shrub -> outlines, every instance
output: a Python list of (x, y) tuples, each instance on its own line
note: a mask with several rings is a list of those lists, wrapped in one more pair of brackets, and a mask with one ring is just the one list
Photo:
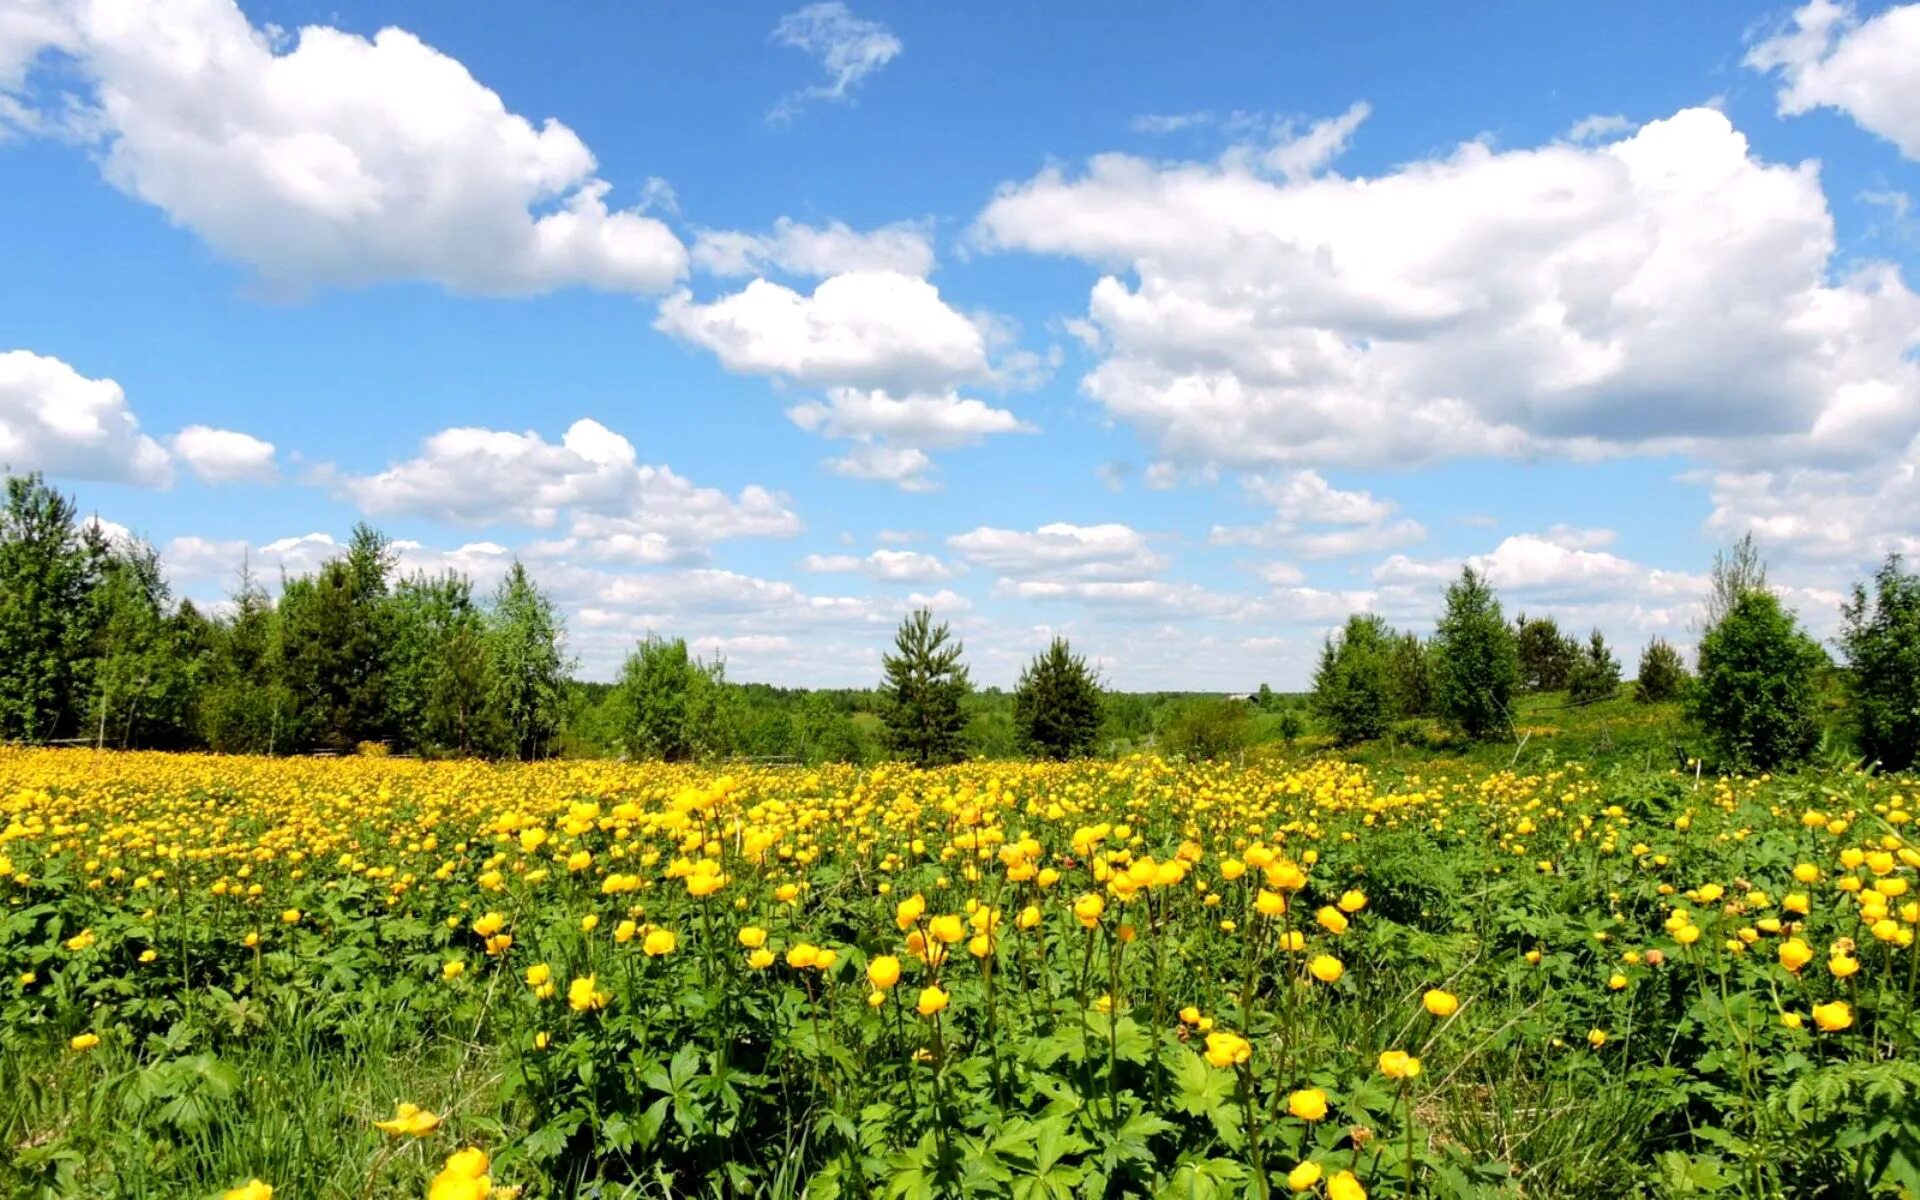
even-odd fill
[(1393, 715), (1388, 668), (1393, 635), (1381, 617), (1355, 613), (1337, 637), (1327, 638), (1315, 676), (1311, 703), (1316, 714), (1342, 746), (1380, 737)]
[(1856, 585), (1849, 601), (1842, 607), (1843, 627), (1839, 640), (1850, 669), (1845, 677), (1850, 719), (1861, 754), (1890, 770), (1905, 770), (1913, 765), (1920, 750), (1920, 577), (1902, 570), (1899, 555), (1891, 555), (1874, 576), (1871, 600), (1864, 585)]
[(1182, 755), (1190, 759), (1209, 759), (1230, 757), (1242, 751), (1247, 743), (1250, 720), (1249, 706), (1241, 702), (1217, 698), (1199, 698), (1188, 701), (1177, 708), (1161, 735), (1161, 746), (1167, 753)]
[(684, 639), (669, 640), (650, 635), (626, 658), (615, 697), (620, 744), (630, 758), (684, 761), (730, 752), (733, 736), (722, 662), (703, 663), (691, 654)]
[(1531, 619), (1523, 614), (1516, 619), (1515, 647), (1518, 663), (1520, 687), (1531, 692), (1559, 690), (1566, 687), (1580, 652), (1579, 645), (1563, 634), (1552, 617)]
[(1660, 703), (1676, 699), (1684, 692), (1689, 680), (1681, 656), (1670, 643), (1657, 636), (1649, 641), (1641, 656), (1635, 683), (1635, 699), (1642, 704)]
[(1702, 728), (1720, 759), (1730, 767), (1768, 769), (1803, 758), (1817, 740), (1815, 720), (1815, 673), (1827, 661), (1821, 648), (1801, 631), (1794, 615), (1770, 592), (1755, 590), (1740, 594), (1700, 643), (1698, 680), (1690, 695), (1690, 713)]
[(1446, 592), (1446, 610), (1438, 624), (1433, 642), (1437, 701), (1441, 713), (1457, 731), (1475, 740), (1506, 731), (1511, 727), (1510, 703), (1519, 672), (1514, 634), (1504, 620), (1497, 597), (1484, 577), (1468, 566)]

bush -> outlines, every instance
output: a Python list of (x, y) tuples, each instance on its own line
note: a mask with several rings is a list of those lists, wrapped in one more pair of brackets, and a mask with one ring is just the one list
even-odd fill
[(1438, 624), (1433, 642), (1437, 699), (1441, 713), (1455, 730), (1476, 740), (1511, 729), (1510, 703), (1519, 672), (1514, 634), (1504, 620), (1497, 597), (1484, 577), (1468, 566), (1446, 592), (1446, 610)]
[(1564, 636), (1553, 617), (1531, 619), (1523, 614), (1516, 619), (1515, 644), (1521, 688), (1529, 692), (1556, 691), (1566, 687), (1581, 650), (1571, 638)]
[(1660, 703), (1676, 699), (1685, 691), (1689, 678), (1680, 655), (1671, 644), (1656, 636), (1650, 640), (1641, 657), (1635, 683), (1635, 699), (1644, 704)]
[(1699, 650), (1699, 678), (1690, 696), (1690, 711), (1725, 766), (1765, 770), (1803, 758), (1818, 740), (1815, 718), (1815, 675), (1827, 660), (1821, 648), (1801, 631), (1794, 615), (1769, 591), (1747, 591), (1734, 600), (1723, 618), (1706, 633)]
[(1920, 751), (1920, 577), (1902, 571), (1899, 555), (1891, 555), (1875, 575), (1871, 603), (1865, 586), (1856, 585), (1849, 601), (1842, 607), (1843, 625), (1840, 642), (1850, 669), (1845, 678), (1850, 720), (1860, 752), (1886, 769), (1903, 770), (1913, 766)]
[(1209, 759), (1230, 757), (1242, 751), (1247, 743), (1250, 720), (1249, 706), (1243, 702), (1216, 698), (1202, 698), (1188, 701), (1178, 708), (1161, 735), (1161, 747), (1166, 753), (1182, 755), (1189, 759)]
[(1327, 638), (1314, 680), (1311, 702), (1314, 711), (1342, 746), (1377, 738), (1384, 732), (1393, 714), (1390, 692), (1389, 661), (1393, 638), (1382, 617), (1355, 613), (1338, 636)]
[(1567, 685), (1571, 701), (1576, 704), (1585, 705), (1611, 699), (1618, 693), (1621, 676), (1621, 667), (1604, 640), (1602, 633), (1597, 628), (1591, 632), (1587, 645), (1580, 650), (1568, 675)]
[(731, 713), (724, 687), (724, 665), (718, 660), (706, 664), (691, 655), (684, 639), (667, 640), (649, 635), (626, 660), (615, 695), (619, 743), (631, 758), (685, 761), (730, 752), (733, 742)]

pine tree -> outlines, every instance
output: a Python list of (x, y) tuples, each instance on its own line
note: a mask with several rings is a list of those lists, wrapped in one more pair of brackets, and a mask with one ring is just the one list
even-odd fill
[(961, 662), (962, 644), (953, 640), (946, 623), (934, 624), (931, 611), (922, 607), (905, 618), (897, 631), (894, 652), (882, 658), (886, 678), (880, 688), (889, 749), (924, 768), (959, 761), (963, 756), (966, 719), (960, 704), (971, 688), (967, 670)]
[(1519, 673), (1514, 634), (1502, 616), (1500, 603), (1485, 578), (1468, 566), (1446, 592), (1446, 606), (1433, 638), (1437, 699), (1442, 714), (1456, 730), (1475, 740), (1507, 732), (1511, 727), (1511, 701)]
[(1520, 686), (1528, 692), (1557, 691), (1566, 687), (1581, 650), (1572, 639), (1563, 635), (1553, 617), (1531, 619), (1522, 613), (1516, 620), (1516, 653), (1518, 658)]
[(1635, 682), (1635, 699), (1642, 704), (1660, 703), (1678, 698), (1684, 691), (1688, 683), (1688, 676), (1679, 652), (1668, 642), (1657, 636), (1649, 641), (1641, 656)]
[(1013, 718), (1020, 745), (1034, 755), (1060, 761), (1090, 754), (1097, 740), (1101, 721), (1102, 698), (1099, 683), (1084, 659), (1073, 654), (1066, 639), (1055, 638), (1045, 652), (1037, 656), (1023, 671), (1013, 698)]
[(1606, 643), (1600, 629), (1591, 630), (1588, 642), (1580, 651), (1568, 676), (1567, 685), (1572, 704), (1585, 705), (1612, 699), (1618, 692), (1621, 676), (1621, 666)]
[(1338, 636), (1326, 639), (1314, 678), (1311, 702), (1315, 713), (1340, 745), (1346, 746), (1378, 737), (1385, 732), (1393, 715), (1389, 663), (1394, 637), (1382, 618), (1373, 614), (1352, 614)]
[(1796, 619), (1769, 590), (1742, 590), (1724, 616), (1705, 634), (1700, 645), (1698, 678), (1689, 695), (1689, 711), (1711, 740), (1722, 764), (1741, 769), (1770, 769), (1805, 757), (1817, 740), (1815, 673), (1828, 662), (1822, 649), (1801, 631)]

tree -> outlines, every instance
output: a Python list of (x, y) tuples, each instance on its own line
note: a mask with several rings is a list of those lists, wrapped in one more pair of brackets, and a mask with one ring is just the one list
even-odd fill
[(904, 619), (896, 634), (894, 652), (882, 658), (885, 677), (881, 688), (883, 715), (889, 749), (922, 767), (953, 763), (963, 757), (966, 719), (960, 703), (970, 690), (969, 674), (961, 662), (962, 644), (952, 639), (946, 623), (934, 624), (930, 609), (920, 608)]
[(1635, 699), (1642, 704), (1660, 703), (1678, 698), (1685, 690), (1688, 683), (1688, 676), (1679, 652), (1668, 642), (1657, 636), (1649, 641), (1640, 658), (1635, 684)]
[(496, 706), (498, 695), (485, 618), (473, 600), (471, 581), (454, 572), (435, 577), (420, 573), (401, 581), (386, 600), (388, 643), (386, 658), (388, 728), (405, 744), (418, 748), (489, 757), (504, 750), (505, 725)]
[(1166, 752), (1192, 759), (1219, 759), (1234, 756), (1244, 749), (1248, 739), (1251, 717), (1248, 705), (1242, 702), (1214, 697), (1201, 697), (1187, 700), (1171, 709), (1167, 723), (1160, 735), (1160, 745)]
[(1857, 584), (1842, 609), (1843, 627), (1839, 640), (1849, 668), (1844, 678), (1851, 723), (1860, 753), (1889, 771), (1910, 769), (1920, 754), (1920, 577), (1902, 570), (1900, 555), (1890, 555), (1874, 575), (1871, 599), (1865, 586)]
[(724, 685), (724, 664), (719, 658), (705, 664), (691, 654), (684, 639), (665, 639), (649, 634), (626, 659), (616, 691), (620, 743), (629, 757), (681, 761), (712, 757), (731, 751), (733, 733)]
[(1572, 639), (1563, 635), (1553, 617), (1531, 619), (1522, 613), (1516, 620), (1515, 648), (1518, 659), (1520, 686), (1528, 692), (1555, 691), (1566, 688), (1581, 649)]
[(386, 673), (389, 647), (387, 581), (395, 559), (386, 538), (364, 524), (356, 525), (346, 554), (324, 564), (316, 575), (287, 581), (280, 604), (283, 666), (286, 680), (308, 735), (321, 744), (340, 750), (384, 738), (388, 732)]
[(210, 748), (220, 752), (271, 753), (289, 743), (283, 735), (283, 724), (290, 720), (294, 707), (282, 677), (277, 611), (244, 560), (231, 599), (231, 614), (212, 628), (211, 649), (199, 711), (202, 738)]
[(1484, 577), (1468, 566), (1446, 592), (1446, 606), (1433, 639), (1436, 695), (1441, 713), (1456, 730), (1475, 740), (1511, 729), (1510, 703), (1519, 672), (1514, 634), (1503, 618), (1498, 598)]
[(498, 588), (489, 626), (499, 708), (513, 753), (524, 761), (545, 755), (560, 731), (566, 710), (565, 679), (571, 665), (564, 652), (565, 627), (548, 598), (534, 584), (522, 564), (516, 561)]
[(1690, 693), (1689, 711), (1707, 735), (1724, 765), (1744, 769), (1768, 769), (1803, 758), (1817, 740), (1815, 717), (1815, 677), (1827, 660), (1820, 647), (1802, 632), (1795, 617), (1769, 590), (1743, 589), (1720, 620), (1707, 631), (1700, 644), (1698, 680)]
[(1431, 655), (1428, 648), (1416, 634), (1407, 632), (1394, 637), (1388, 655), (1387, 671), (1393, 714), (1399, 717), (1424, 716), (1435, 711), (1435, 690)]
[(88, 691), (85, 658), (90, 596), (96, 584), (99, 566), (107, 555), (103, 538), (84, 536), (76, 522), (73, 502), (34, 475), (7, 477), (5, 510), (0, 515), (0, 738), (42, 742), (79, 729)]
[(1389, 668), (1394, 636), (1382, 617), (1369, 614), (1353, 614), (1337, 637), (1327, 638), (1314, 678), (1311, 704), (1316, 715), (1333, 734), (1337, 743), (1344, 746), (1375, 738), (1384, 733), (1393, 715)]
[(1020, 745), (1032, 754), (1051, 759), (1064, 760), (1088, 755), (1097, 743), (1101, 721), (1102, 697), (1099, 682), (1083, 658), (1073, 654), (1066, 639), (1056, 637), (1045, 652), (1036, 656), (1022, 672), (1013, 699), (1013, 717)]
[(1711, 628), (1719, 624), (1743, 596), (1750, 593), (1768, 590), (1766, 569), (1752, 534), (1748, 532), (1729, 548), (1716, 552), (1710, 572), (1710, 589), (1705, 605), (1705, 627)]
[(88, 732), (95, 745), (175, 747), (183, 743), (190, 732), (195, 670), (176, 624), (170, 618), (170, 596), (155, 551), (143, 542), (129, 541), (109, 552), (88, 599), (89, 642), (84, 649), (91, 687), (87, 703)]
[(1588, 642), (1580, 651), (1567, 678), (1567, 686), (1572, 704), (1585, 705), (1611, 699), (1618, 693), (1621, 677), (1621, 666), (1607, 645), (1600, 630), (1596, 628), (1591, 631)]

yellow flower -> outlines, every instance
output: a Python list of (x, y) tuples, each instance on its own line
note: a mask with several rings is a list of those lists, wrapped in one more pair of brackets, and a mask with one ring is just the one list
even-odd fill
[(1322, 982), (1329, 984), (1337, 982), (1344, 974), (1344, 966), (1339, 959), (1331, 955), (1323, 954), (1313, 957), (1307, 964), (1309, 973)]
[(95, 944), (96, 939), (91, 929), (83, 929), (81, 932), (67, 939), (64, 943), (65, 948), (71, 952), (79, 952)]
[(281, 915), (282, 922), (289, 925), (296, 924), (301, 920), (303, 915), (300, 909), (294, 908), (290, 908), (283, 911)]
[(1606, 983), (1609, 990), (1617, 991), (1625, 989), (1629, 982), (1628, 978), (1625, 974), (1618, 972), (1613, 972)]
[(739, 930), (737, 937), (740, 945), (744, 948), (750, 950), (757, 950), (765, 944), (768, 936), (767, 930), (756, 926), (745, 926)]
[(1812, 1013), (1815, 1023), (1820, 1030), (1829, 1033), (1842, 1031), (1852, 1026), (1853, 1018), (1850, 1007), (1846, 1002), (1837, 1000), (1828, 1003), (1813, 1006)]
[(1344, 934), (1349, 929), (1349, 920), (1338, 908), (1328, 905), (1320, 908), (1316, 914), (1316, 921), (1329, 932), (1337, 936)]
[(1222, 1069), (1246, 1063), (1251, 1058), (1251, 1044), (1245, 1039), (1228, 1031), (1215, 1031), (1206, 1036), (1204, 1057), (1210, 1065)]
[(1289, 1113), (1299, 1119), (1309, 1122), (1316, 1122), (1325, 1118), (1329, 1110), (1326, 1093), (1318, 1087), (1293, 1091), (1289, 1094), (1287, 1104)]
[(1286, 1178), (1289, 1189), (1297, 1192), (1310, 1190), (1321, 1178), (1324, 1171), (1318, 1163), (1308, 1160), (1300, 1163), (1290, 1170)]
[(71, 1050), (77, 1052), (85, 1052), (98, 1046), (101, 1039), (95, 1034), (91, 1032), (86, 1032), (70, 1038), (69, 1045)]
[(672, 953), (677, 947), (677, 936), (673, 931), (662, 928), (655, 928), (646, 934), (642, 944), (643, 952), (650, 957), (659, 957)]
[(443, 978), (449, 981), (457, 979), (466, 971), (466, 965), (462, 959), (450, 959), (443, 963), (441, 971)]
[(429, 1182), (428, 1200), (485, 1200), (492, 1192), (488, 1157), (482, 1150), (470, 1147), (457, 1151), (446, 1159), (443, 1169)]
[(577, 977), (570, 984), (568, 990), (568, 1002), (571, 1009), (578, 1012), (594, 1011), (604, 1008), (611, 998), (610, 993), (597, 988), (597, 980), (595, 975), (590, 974), (583, 977)]
[(1813, 958), (1813, 951), (1804, 941), (1796, 937), (1788, 939), (1780, 944), (1777, 953), (1779, 963), (1790, 972), (1797, 973)]
[(1829, 970), (1834, 977), (1842, 979), (1849, 978), (1860, 970), (1860, 964), (1858, 960), (1850, 955), (1839, 951), (1831, 956), (1829, 962)]
[(224, 1190), (222, 1194), (222, 1200), (271, 1200), (274, 1190), (272, 1186), (256, 1178), (250, 1178), (247, 1183), (237, 1187)]
[(1083, 928), (1092, 929), (1098, 922), (1105, 910), (1105, 900), (1097, 894), (1089, 893), (1076, 900), (1073, 906), (1073, 913)]
[(766, 969), (772, 965), (776, 957), (773, 951), (762, 946), (754, 949), (747, 955), (747, 961), (750, 968), (757, 971)]
[(934, 984), (921, 989), (916, 1006), (918, 1012), (923, 1016), (933, 1016), (944, 1010), (949, 1004), (950, 995)]
[(1407, 1080), (1417, 1077), (1421, 1069), (1420, 1059), (1398, 1049), (1381, 1052), (1378, 1061), (1379, 1071), (1390, 1079)]
[(1354, 1174), (1350, 1171), (1343, 1170), (1331, 1177), (1327, 1183), (1327, 1194), (1330, 1200), (1367, 1200), (1366, 1190)]
[(1598, 1028), (1592, 1028), (1587, 1035), (1588, 1044), (1594, 1049), (1599, 1049), (1608, 1041), (1608, 1035), (1605, 1030)]
[(1279, 893), (1262, 888), (1256, 895), (1255, 904), (1256, 911), (1269, 918), (1276, 918), (1285, 914), (1288, 906), (1286, 898)]
[(928, 924), (929, 935), (935, 940), (943, 944), (952, 945), (960, 942), (966, 938), (965, 924), (958, 914), (943, 914), (934, 917)]
[(582, 918), (579, 924), (582, 932), (587, 933), (592, 933), (598, 926), (600, 922), (600, 918), (598, 914), (588, 914)]
[(901, 977), (901, 962), (896, 956), (883, 955), (874, 958), (869, 962), (866, 973), (868, 980), (875, 989), (883, 992), (895, 986)]
[(1352, 889), (1343, 893), (1338, 902), (1340, 909), (1344, 912), (1350, 914), (1356, 913), (1366, 907), (1368, 899), (1364, 893), (1357, 889)]
[(525, 980), (529, 987), (536, 988), (548, 983), (551, 978), (551, 967), (545, 963), (539, 963), (528, 967), (524, 976)]
[(402, 1102), (397, 1107), (395, 1115), (387, 1120), (374, 1122), (375, 1127), (391, 1135), (403, 1135), (421, 1137), (431, 1133), (439, 1127), (441, 1120), (439, 1116), (412, 1103)]
[(789, 948), (785, 956), (786, 965), (794, 969), (804, 969), (814, 965), (820, 953), (820, 949), (810, 943), (800, 942)]
[(1456, 1012), (1459, 1006), (1459, 1000), (1454, 994), (1440, 989), (1430, 989), (1423, 994), (1423, 1006), (1431, 1015), (1444, 1019)]

